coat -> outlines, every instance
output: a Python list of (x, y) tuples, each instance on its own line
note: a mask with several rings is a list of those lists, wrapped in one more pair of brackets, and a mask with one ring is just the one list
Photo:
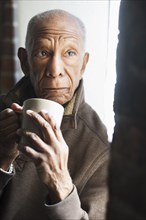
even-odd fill
[[(49, 192), (47, 188), (41, 183), (38, 177), (35, 166), (31, 160), (22, 155), (18, 156), (14, 163), (15, 172), (11, 174), (4, 173), (1, 169), (0, 174), (0, 188), (1, 192), (0, 203), (0, 219), (3, 220), (59, 220), (104, 220), (105, 218), (106, 206), (108, 198), (107, 181), (107, 177), (109, 153), (109, 144), (108, 144), (106, 128), (95, 111), (86, 103), (84, 97), (83, 80), (81, 80), (79, 87), (70, 103), (66, 106), (61, 126), (63, 136), (69, 148), (69, 157), (68, 168), (74, 184), (74, 188), (70, 195), (65, 199), (57, 204), (51, 205), (46, 204), (46, 197)], [(35, 97), (35, 94), (28, 78), (24, 77), (17, 84), (7, 95), (3, 95), (0, 100), (0, 111), (7, 107), (10, 107), (12, 102), (16, 102), (22, 105), (24, 100), (31, 97)]]

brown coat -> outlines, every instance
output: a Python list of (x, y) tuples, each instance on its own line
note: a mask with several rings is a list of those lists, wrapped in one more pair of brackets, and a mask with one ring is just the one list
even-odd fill
[[(15, 174), (10, 180), (6, 186), (4, 187), (6, 180), (10, 176), (0, 171), (0, 185), (2, 192), (0, 204), (0, 220), (56, 220), (60, 219), (61, 220), (103, 220), (104, 218), (107, 199), (107, 189), (106, 185), (107, 169), (109, 153), (109, 146), (107, 140), (106, 130), (95, 111), (84, 101), (83, 83), (81, 81), (80, 85), (73, 99), (66, 108), (61, 127), (64, 138), (69, 147), (69, 169), (74, 185), (74, 191), (63, 201), (54, 205), (45, 205), (46, 196), (49, 192), (39, 180), (34, 164), (28, 159), (21, 155), (17, 159), (15, 162)], [(13, 101), (17, 102), (22, 105), (22, 103), (26, 98), (34, 96), (29, 80), (24, 77), (13, 90), (8, 95), (3, 97), (0, 102), (0, 111), (7, 106), (10, 106)], [(27, 90), (29, 93), (25, 94)]]

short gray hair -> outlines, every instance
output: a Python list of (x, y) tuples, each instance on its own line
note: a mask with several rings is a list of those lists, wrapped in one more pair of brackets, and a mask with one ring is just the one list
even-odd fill
[(33, 35), (33, 31), (37, 24), (46, 19), (48, 19), (48, 20), (55, 17), (62, 17), (71, 19), (76, 22), (76, 23), (79, 27), (83, 37), (83, 42), (85, 46), (86, 38), (86, 29), (84, 24), (79, 18), (72, 14), (66, 11), (58, 9), (52, 9), (54, 10), (49, 10), (38, 14), (32, 17), (29, 22), (27, 27), (27, 31), (26, 35), (25, 44), (26, 49), (29, 51), (31, 42), (32, 42), (32, 38), (31, 36)]

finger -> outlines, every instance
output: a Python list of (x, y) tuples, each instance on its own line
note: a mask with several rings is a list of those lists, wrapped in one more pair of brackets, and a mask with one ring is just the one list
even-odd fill
[(16, 103), (12, 103), (11, 107), (15, 112), (20, 113), (22, 112), (23, 108), (23, 107)]
[(21, 146), (20, 151), (21, 152), (33, 161), (37, 168), (37, 169), (39, 168), (40, 170), (40, 165), (43, 164), (44, 159), (44, 155), (41, 153), (36, 151), (32, 148), (28, 146)]
[(10, 125), (6, 127), (5, 126), (1, 127), (0, 125), (0, 138), (2, 139), (7, 137), (8, 135), (8, 138), (10, 134), (14, 132), (16, 133), (16, 132), (19, 127), (20, 126), (16, 123), (12, 124), (10, 124)]
[(38, 160), (39, 156), (40, 158), (40, 153), (35, 150), (29, 146), (21, 145), (19, 145), (19, 151), (21, 152), (31, 159), (35, 161)]
[(12, 132), (10, 133), (5, 135), (1, 135), (0, 133), (0, 142), (5, 144), (6, 143), (11, 142), (9, 141), (13, 142), (15, 139), (17, 142), (18, 137), (16, 133), (17, 132)]
[(5, 119), (6, 118), (16, 115), (14, 111), (10, 108), (8, 108), (0, 112), (0, 121)]
[[(46, 145), (46, 143), (42, 141), (40, 137), (36, 134), (32, 132), (28, 131), (27, 131), (24, 129), (19, 129), (18, 128), (17, 133), (21, 138), (23, 137), (26, 141), (27, 145), (33, 149), (38, 152), (44, 153), (45, 152), (50, 148), (48, 147), (50, 146)], [(25, 145), (26, 145), (26, 144), (22, 144)], [(20, 145), (21, 147), (21, 144)]]
[(3, 142), (10, 140), (10, 136), (13, 132), (14, 133), (16, 134), (16, 130), (19, 128), (19, 124), (18, 119), (15, 113), (14, 112), (14, 116), (12, 113), (12, 116), (7, 117), (0, 121), (0, 141)]
[(6, 137), (9, 142), (12, 143), (14, 140), (17, 144), (19, 142), (19, 138), (17, 134), (15, 133), (17, 132), (13, 132)]
[(0, 128), (3, 128), (8, 126), (9, 125), (14, 124), (18, 122), (18, 118), (16, 114), (15, 113), (10, 115), (9, 115), (6, 117), (0, 120)]
[(49, 122), (44, 119), (41, 115), (33, 111), (29, 110), (27, 110), (26, 113), (28, 115), (35, 120), (36, 123), (40, 125), (44, 138), (44, 142), (45, 140), (48, 144), (48, 137), (50, 142), (51, 142), (57, 139), (56, 138), (56, 137), (52, 128)]
[(9, 134), (10, 133), (13, 131), (17, 131), (15, 130), (18, 129), (19, 125), (19, 121), (17, 116), (15, 112), (13, 110), (9, 109), (6, 110), (8, 111), (3, 111), (1, 115), (3, 117), (0, 121), (0, 131), (1, 135), (7, 133)]
[(49, 113), (43, 110), (40, 112), (40, 114), (50, 125), (51, 126), (56, 137), (59, 141), (62, 141), (62, 137), (63, 139), (62, 134), (60, 128), (57, 124), (54, 117), (50, 115), (49, 114)]

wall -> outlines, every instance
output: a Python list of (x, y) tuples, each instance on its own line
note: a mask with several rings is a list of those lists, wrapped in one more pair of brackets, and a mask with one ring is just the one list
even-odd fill
[(116, 123), (113, 140), (111, 146), (111, 158), (109, 170), (109, 199), (107, 216), (107, 220), (146, 220), (146, 150), (146, 1), (141, 0), (137, 1), (137, 0), (128, 1), (122, 0), (121, 3), (119, 21), (119, 27), (120, 31), (118, 48), (117, 53), (117, 81), (116, 85), (114, 107)]
[(113, 129), (114, 124), (113, 105), (113, 95), (115, 79), (115, 59), (117, 39), (118, 10), (119, 5), (119, 1), (110, 1), (110, 5), (108, 0), (100, 1), (60, 1), (40, 0), (34, 1), (24, 0), (22, 1), (18, 1), (19, 15), (19, 25), (20, 45), (24, 47), (24, 42), (26, 31), (27, 24), (30, 18), (37, 13), (47, 10), (57, 8), (63, 9), (68, 11), (74, 14), (82, 19), (85, 24), (87, 28), (87, 50), (90, 54), (90, 59), (84, 76), (86, 101), (96, 110), (104, 122), (107, 126), (108, 130), (109, 138), (111, 140)]

